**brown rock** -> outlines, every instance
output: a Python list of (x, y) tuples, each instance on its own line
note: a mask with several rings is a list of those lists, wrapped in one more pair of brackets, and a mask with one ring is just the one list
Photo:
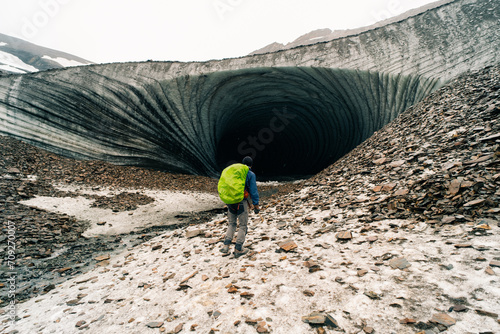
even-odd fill
[(258, 333), (269, 333), (269, 331), (265, 326), (259, 325), (256, 330), (257, 330)]
[(454, 247), (459, 249), (462, 248), (472, 248), (472, 244), (455, 244)]
[(367, 270), (363, 269), (362, 270), (358, 270), (357, 272), (357, 276), (361, 277), (365, 276), (368, 272)]
[(489, 265), (492, 267), (500, 267), (500, 261), (494, 260), (492, 260)]
[(372, 299), (376, 300), (381, 299), (381, 296), (378, 294), (372, 291), (367, 291), (363, 293), (365, 294), (364, 295), (368, 296), (371, 300)]
[(400, 188), (397, 192), (396, 190), (395, 196), (403, 196), (408, 194), (409, 193), (409, 189), (405, 188), (401, 189)]
[(314, 312), (310, 314), (310, 315), (302, 317), (302, 321), (311, 325), (324, 325), (329, 326), (333, 328), (339, 328), (339, 326), (336, 320), (328, 314), (324, 313)]
[(77, 328), (81, 327), (86, 324), (86, 321), (85, 320), (81, 320), (77, 322), (75, 326), (75, 327), (79, 327)]
[(444, 313), (437, 313), (439, 314), (434, 314), (430, 320), (430, 322), (439, 324), (449, 327), (455, 324), (456, 322), (456, 320)]
[(454, 179), (450, 184), (448, 188), (448, 193), (453, 196), (454, 196), (459, 192), (463, 178), (457, 178), (459, 179)]
[(287, 252), (288, 252), (298, 247), (296, 243), (295, 242), (291, 240), (287, 240), (287, 241), (282, 242), (277, 245), (281, 248), (279, 249), (281, 249)]
[(494, 318), (496, 318), (494, 319), (498, 318), (498, 314), (496, 313), (491, 312), (479, 309), (474, 310), (478, 313), (478, 314)]
[(403, 318), (405, 319), (401, 319), (399, 322), (402, 324), (415, 324), (417, 321), (415, 319), (407, 318)]
[(337, 239), (340, 240), (351, 240), (352, 238), (352, 233), (349, 231), (345, 231), (343, 232), (339, 232), (336, 236)]
[(108, 260), (110, 259), (110, 255), (101, 255), (103, 256), (99, 256), (94, 259), (97, 261), (101, 261)]
[(374, 329), (371, 327), (364, 327), (363, 330), (365, 333), (370, 334), (374, 333)]
[(194, 272), (190, 275), (182, 280), (181, 283), (181, 284), (186, 282), (193, 277), (199, 272), (197, 271)]
[(483, 199), (478, 199), (476, 200), (475, 200), (468, 202), (463, 205), (465, 207), (473, 206), (481, 204), (487, 200)]
[(184, 324), (182, 323), (177, 326), (176, 327), (173, 332), (174, 333), (176, 334), (182, 331), (183, 327)]
[(396, 186), (396, 184), (394, 183), (387, 183), (389, 184), (384, 184), (382, 187), (382, 191), (392, 191)]
[(255, 296), (253, 295), (255, 294), (253, 294), (249, 292), (244, 292), (240, 294), (241, 297), (246, 299), (250, 299)]
[(315, 292), (310, 290), (307, 290), (303, 291), (303, 293), (305, 296), (312, 297), (315, 295)]

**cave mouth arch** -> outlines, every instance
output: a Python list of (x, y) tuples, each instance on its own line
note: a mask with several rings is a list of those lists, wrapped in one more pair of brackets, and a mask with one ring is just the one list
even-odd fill
[(405, 76), (363, 71), (321, 68), (294, 67), (290, 68), (264, 68), (217, 73), (226, 76), (222, 84), (215, 89), (211, 101), (211, 108), (218, 110), (215, 157), (216, 171), (220, 171), (231, 163), (238, 162), (246, 155), (254, 157), (254, 170), (261, 180), (292, 179), (308, 177), (319, 172), (350, 151), (410, 106), (416, 103), (439, 86), (439, 80), (413, 76)]
[[(120, 80), (86, 68), (6, 77), (13, 83), (0, 86), (0, 95), (8, 97), (0, 100), (0, 109), (9, 111), (2, 115), (4, 132), (53, 152), (77, 159), (101, 160), (121, 165), (132, 165), (158, 169), (170, 172), (218, 177), (223, 168), (232, 162), (239, 162), (246, 154), (254, 158), (254, 169), (260, 179), (299, 178), (317, 173), (350, 151), (410, 106), (418, 102), (444, 83), (438, 78), (344, 69), (308, 67), (261, 67), (255, 68), (211, 72), (204, 74), (175, 76), (161, 79), (153, 76), (132, 76)], [(72, 75), (77, 71), (84, 71), (83, 75)]]

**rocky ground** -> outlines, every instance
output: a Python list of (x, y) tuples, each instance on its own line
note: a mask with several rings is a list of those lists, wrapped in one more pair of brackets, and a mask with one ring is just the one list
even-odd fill
[[(167, 222), (125, 234), (86, 237), (82, 235), (90, 226), (89, 222), (72, 216), (35, 208), (19, 203), (35, 197), (42, 196), (61, 198), (84, 196), (93, 201), (92, 207), (109, 209), (113, 212), (127, 212), (131, 214), (139, 207), (151, 203), (154, 199), (141, 193), (142, 189), (164, 190), (216, 194), (217, 180), (204, 177), (174, 174), (134, 167), (116, 166), (104, 162), (94, 161), (78, 161), (61, 157), (8, 137), (0, 136), (0, 219), (2, 223), (2, 236), (0, 236), (0, 250), (6, 255), (8, 251), (8, 236), (9, 226), (15, 226), (16, 259), (15, 263), (18, 274), (17, 299), (21, 301), (53, 289), (55, 284), (86, 271), (97, 262), (93, 258), (106, 253), (119, 251), (148, 240), (164, 231), (209, 220), (216, 214), (223, 211), (218, 207), (207, 211), (199, 212), (188, 212), (178, 215), (177, 223)], [(113, 196), (103, 196), (58, 190), (56, 184), (90, 187), (95, 190), (105, 187), (125, 190)], [(8, 258), (4, 256), (0, 272), (3, 291), (0, 290), (0, 306), (6, 306), (8, 301), (5, 281), (9, 276)], [(288, 191), (294, 187), (290, 184), (283, 188), (264, 187), (264, 197)]]
[[(53, 180), (95, 186), (118, 186), (130, 189), (157, 188), (214, 192), (216, 181), (199, 177), (179, 176), (135, 168), (116, 167), (98, 162), (77, 162), (60, 158), (7, 138), (2, 138), (2, 172), (0, 200), (5, 204), (0, 210), (7, 233), (9, 221), (16, 223), (19, 258), (18, 266), (35, 267), (53, 255), (58, 246), (78, 245), (80, 265), (52, 266), (52, 271), (69, 279), (37, 287), (37, 296), (17, 305), (16, 322), (10, 323), (8, 308), (4, 306), (0, 331), (26, 333), (69, 333), (82, 331), (92, 333), (178, 333), (191, 331), (205, 333), (434, 333), (500, 333), (500, 254), (499, 219), (500, 67), (492, 67), (477, 73), (462, 76), (409, 110), (342, 159), (305, 183), (280, 187), (282, 193), (267, 198), (261, 215), (251, 215), (247, 244), (250, 254), (238, 259), (222, 255), (219, 251), (226, 224), (223, 214), (215, 211), (200, 219), (187, 217), (171, 230), (158, 230), (143, 240), (116, 247), (121, 243), (98, 238), (81, 239), (86, 223), (72, 217), (33, 209), (17, 202), (36, 195), (68, 196), (52, 184)], [(145, 206), (152, 200), (141, 192), (128, 191), (111, 197), (93, 195), (95, 205), (118, 211)], [(101, 251), (92, 253), (87, 249), (99, 247)], [(1, 247), (7, 248), (5, 237)], [(7, 281), (0, 291), (8, 288)]]

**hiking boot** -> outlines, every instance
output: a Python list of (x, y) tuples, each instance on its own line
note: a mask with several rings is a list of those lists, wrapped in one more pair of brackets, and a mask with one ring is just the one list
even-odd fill
[(229, 251), (229, 245), (225, 245), (220, 249), (220, 253), (221, 252), (225, 254), (227, 254)]
[(237, 258), (243, 255), (248, 253), (250, 251), (247, 249), (243, 249), (240, 251), (239, 251), (235, 249), (233, 253), (235, 258)]

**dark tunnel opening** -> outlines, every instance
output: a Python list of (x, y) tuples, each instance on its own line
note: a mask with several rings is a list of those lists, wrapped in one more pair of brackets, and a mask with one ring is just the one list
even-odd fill
[[(308, 114), (313, 111), (309, 110), (299, 112), (292, 103), (279, 105), (271, 103), (267, 105), (261, 105), (259, 110), (252, 109), (252, 111), (242, 110), (234, 114), (239, 115), (238, 119), (233, 119), (229, 124), (217, 147), (217, 164), (220, 171), (231, 163), (240, 162), (246, 156), (250, 156), (254, 161), (253, 169), (259, 176), (259, 180), (288, 180), (308, 177), (320, 171), (335, 161), (334, 151), (331, 147), (318, 150), (319, 146), (332, 146), (328, 143), (333, 143), (333, 129), (321, 135), (310, 119), (305, 119), (303, 113)], [(317, 151), (325, 151), (326, 156)], [(255, 115), (245, 117), (245, 114)]]

